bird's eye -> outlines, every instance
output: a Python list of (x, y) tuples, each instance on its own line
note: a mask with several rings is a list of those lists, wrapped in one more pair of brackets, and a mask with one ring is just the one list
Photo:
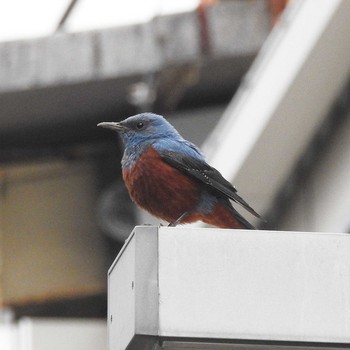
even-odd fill
[(136, 124), (136, 128), (140, 130), (141, 129), (144, 127), (144, 123), (143, 122), (139, 122)]

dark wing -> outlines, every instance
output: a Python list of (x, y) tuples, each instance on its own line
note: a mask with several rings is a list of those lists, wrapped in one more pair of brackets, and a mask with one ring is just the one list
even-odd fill
[(183, 155), (173, 152), (166, 152), (162, 151), (161, 156), (162, 160), (177, 169), (199, 180), (211, 188), (223, 194), (235, 202), (239, 204), (256, 217), (261, 218), (259, 214), (252, 208), (249, 205), (246, 201), (237, 194), (237, 190), (223, 177), (219, 171), (209, 165), (203, 160)]

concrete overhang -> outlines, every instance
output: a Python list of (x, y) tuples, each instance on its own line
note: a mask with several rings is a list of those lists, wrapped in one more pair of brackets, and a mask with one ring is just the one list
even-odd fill
[[(2, 141), (20, 130), (24, 133), (44, 129), (57, 128), (68, 123), (76, 124), (80, 121), (92, 125), (96, 122), (109, 117), (122, 118), (131, 107), (127, 97), (133, 83), (147, 80), (150, 74), (155, 74), (161, 86), (157, 86), (157, 92), (162, 94), (166, 89), (168, 73), (178, 79), (170, 84), (181, 83), (182, 72), (185, 76), (184, 89), (186, 93), (185, 99), (190, 100), (192, 105), (203, 104), (203, 100), (209, 100), (219, 94), (232, 94), (269, 32), (269, 17), (266, 2), (239, 1), (222, 3), (208, 8), (205, 21), (201, 21), (197, 12), (185, 13), (156, 18), (148, 23), (81, 33), (61, 33), (48, 37), (24, 41), (6, 42), (0, 44), (0, 124)], [(190, 76), (190, 83), (186, 79), (186, 73)]]

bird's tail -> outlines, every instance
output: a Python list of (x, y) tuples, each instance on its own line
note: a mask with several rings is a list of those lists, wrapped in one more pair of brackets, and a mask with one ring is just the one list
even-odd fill
[(210, 225), (216, 226), (221, 228), (242, 229), (256, 229), (252, 224), (247, 221), (244, 217), (235, 210), (231, 204), (228, 199), (224, 199), (218, 202), (214, 208), (214, 209), (210, 215), (205, 215), (201, 220), (206, 223)]

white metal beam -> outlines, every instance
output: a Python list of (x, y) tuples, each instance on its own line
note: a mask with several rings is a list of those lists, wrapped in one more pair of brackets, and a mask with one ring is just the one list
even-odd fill
[[(175, 341), (191, 340), (199, 343), (218, 342), (229, 344), (244, 340), (253, 340), (256, 345), (269, 341), (287, 341), (299, 346), (306, 342), (311, 343), (317, 348), (317, 344), (330, 345), (350, 343), (350, 235), (338, 234), (210, 229), (155, 227), (145, 226), (136, 228), (109, 271), (108, 306), (109, 350), (136, 349), (146, 349), (145, 342), (171, 339)], [(222, 349), (213, 345), (210, 349)]]

